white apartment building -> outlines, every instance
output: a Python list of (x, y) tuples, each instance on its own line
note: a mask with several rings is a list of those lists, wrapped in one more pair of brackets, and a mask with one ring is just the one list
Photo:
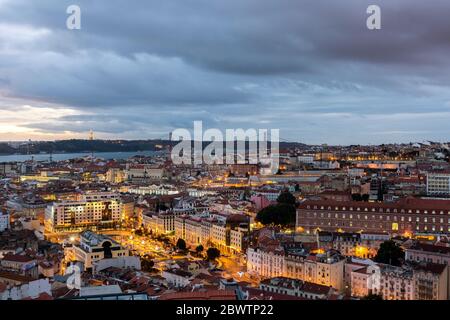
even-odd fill
[(304, 280), (307, 281), (326, 286), (329, 286), (341, 292), (344, 288), (344, 268), (345, 260), (338, 255), (334, 256), (329, 256), (325, 255), (316, 255), (315, 257), (311, 256), (307, 258), (304, 262), (304, 269), (305, 271)]
[(282, 247), (274, 248), (269, 249), (271, 250), (266, 250), (259, 248), (248, 247), (247, 252), (247, 271), (254, 274), (264, 278), (268, 278), (279, 277), (284, 275), (285, 263), (284, 251)]
[(428, 196), (429, 195), (442, 196), (446, 196), (450, 195), (450, 172), (433, 172), (431, 173), (427, 173), (427, 186), (426, 184), (427, 190), (426, 188)]
[(9, 229), (10, 225), (10, 215), (2, 212), (0, 210), (0, 232), (2, 232), (8, 229)]
[(370, 293), (374, 293), (373, 287), (379, 282), (381, 277), (379, 277), (380, 270), (378, 266), (369, 265), (369, 266), (354, 268), (351, 272), (350, 278), (351, 294), (354, 297), (364, 297), (370, 294)]
[(282, 276), (295, 279), (306, 281), (325, 286), (329, 286), (339, 291), (344, 290), (344, 267), (345, 261), (342, 256), (335, 254), (320, 254), (303, 256), (295, 253), (290, 253), (279, 246), (280, 247), (260, 248), (255, 248), (251, 247), (247, 249), (247, 271), (265, 278), (269, 278)]
[(125, 181), (125, 173), (122, 169), (118, 168), (111, 168), (106, 172), (106, 176), (105, 178), (107, 182), (116, 184), (121, 183)]
[(185, 215), (176, 217), (174, 223), (176, 239), (180, 238), (185, 240), (188, 245), (195, 246), (199, 245), (208, 246), (213, 246), (224, 252), (242, 253), (246, 249), (246, 237), (248, 233), (248, 224), (238, 225), (227, 224), (226, 220), (218, 220), (210, 217), (206, 214), (201, 215), (189, 216)]
[(149, 185), (149, 186), (127, 187), (122, 190), (125, 192), (142, 195), (174, 195), (179, 193), (179, 192), (174, 186), (170, 185)]
[(189, 272), (183, 270), (177, 269), (173, 269), (171, 270), (166, 270), (162, 272), (162, 276), (167, 282), (169, 284), (173, 286), (178, 288), (182, 288), (188, 286), (190, 283), (193, 275)]
[(164, 175), (164, 168), (155, 167), (155, 165), (149, 164), (127, 164), (127, 169), (126, 167), (125, 174), (126, 180), (131, 181), (141, 182), (150, 181), (158, 181), (162, 179)]
[(196, 217), (177, 217), (175, 220), (175, 233), (177, 237), (183, 239), (190, 245), (196, 246), (200, 244), (206, 244), (206, 240), (202, 239), (202, 227), (200, 218)]
[(152, 212), (142, 213), (141, 220), (144, 228), (156, 235), (167, 234), (175, 231), (175, 221), (176, 215), (171, 212), (162, 212), (158, 213)]
[(79, 245), (73, 245), (72, 250), (73, 255), (77, 261), (83, 262), (86, 269), (92, 268), (94, 263), (101, 260), (105, 259), (109, 259), (125, 257), (129, 256), (129, 251), (123, 248), (116, 242), (110, 238), (102, 235), (97, 234), (91, 231), (87, 230), (80, 234), (80, 241)]
[(95, 201), (114, 200), (120, 200), (120, 195), (119, 193), (111, 192), (88, 192), (77, 195), (76, 201)]
[(201, 244), (203, 242), (202, 239), (202, 231), (201, 222), (198, 220), (193, 219), (189, 219), (187, 223), (186, 222), (185, 234), (185, 238), (186, 242), (195, 245)]
[(315, 159), (315, 156), (311, 154), (305, 154), (297, 157), (297, 161), (300, 163), (309, 164), (313, 164)]
[(239, 252), (240, 252), (244, 251), (246, 243), (246, 239), (245, 239), (248, 230), (245, 228), (238, 227), (235, 229), (231, 229), (230, 232), (230, 240), (229, 247), (233, 250)]
[(219, 250), (221, 249), (225, 249), (227, 245), (227, 229), (225, 224), (219, 223), (212, 223), (211, 228), (211, 242), (215, 244), (215, 245)]
[(18, 284), (14, 286), (7, 286), (5, 290), (0, 293), (0, 300), (21, 300), (26, 298), (30, 299), (34, 299), (38, 298), (41, 294), (45, 294), (51, 296), (52, 294), (51, 289), (51, 285), (48, 278), (44, 279), (40, 279), (34, 280), (24, 283)]
[(421, 263), (402, 267), (398, 267), (381, 264), (376, 264), (360, 268), (352, 271), (351, 278), (351, 290), (352, 296), (359, 297), (363, 297), (369, 294), (380, 294), (384, 300), (447, 300), (447, 287), (448, 265), (429, 263)]
[(376, 264), (353, 271), (351, 277), (352, 281), (351, 286), (352, 296), (361, 297), (371, 294), (377, 294), (382, 296), (383, 300), (414, 300), (414, 287), (413, 270), (410, 268), (405, 268), (382, 264)]
[(383, 265), (381, 269), (381, 280), (380, 289), (377, 293), (382, 295), (384, 300), (414, 300), (414, 285), (413, 274), (411, 270), (406, 270), (402, 268), (395, 267), (387, 265)]
[(448, 265), (436, 264), (429, 263), (427, 264), (421, 264), (417, 266), (414, 270), (413, 278), (414, 284), (414, 295), (413, 299), (418, 300), (448, 300)]
[(104, 200), (70, 201), (66, 202), (56, 202), (46, 208), (45, 215), (45, 229), (47, 232), (70, 231), (82, 230), (87, 227), (92, 227), (101, 229), (114, 227), (122, 220), (121, 211), (121, 204), (119, 200), (111, 199), (106, 199)]
[[(405, 261), (412, 261), (418, 263), (430, 263), (443, 265), (450, 266), (450, 251), (450, 247), (440, 246), (433, 245), (424, 243), (415, 243), (412, 247), (405, 249)], [(447, 297), (450, 297), (450, 267), (447, 270)]]
[(188, 218), (185, 216), (175, 217), (174, 226), (175, 230), (174, 235), (176, 239), (186, 239), (185, 226), (185, 220)]
[(266, 279), (261, 282), (259, 288), (265, 291), (276, 293), (293, 296), (300, 297), (308, 299), (316, 300), (320, 299), (321, 300), (326, 299), (330, 294), (334, 293), (334, 289), (328, 286), (324, 286), (296, 279), (281, 277), (274, 278)]
[(279, 191), (281, 190), (258, 190), (253, 193), (256, 195), (258, 195), (263, 196), (270, 201), (273, 202), (277, 200), (281, 192)]

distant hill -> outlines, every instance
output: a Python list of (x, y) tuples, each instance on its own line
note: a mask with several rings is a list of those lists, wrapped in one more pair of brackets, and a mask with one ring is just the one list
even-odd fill
[[(17, 147), (13, 147), (6, 143), (0, 143), (0, 154), (6, 155), (13, 154), (27, 154), (50, 153), (70, 153), (93, 152), (125, 152), (148, 151), (155, 151), (176, 145), (179, 141), (159, 140), (78, 140), (74, 139), (71, 140), (47, 141), (24, 143)], [(300, 143), (286, 142), (280, 142), (280, 148), (305, 147), (306, 145)], [(208, 145), (209, 143), (205, 141), (204, 146)]]
[(14, 148), (10, 146), (6, 143), (0, 143), (0, 154), (14, 154), (12, 153), (16, 152)]

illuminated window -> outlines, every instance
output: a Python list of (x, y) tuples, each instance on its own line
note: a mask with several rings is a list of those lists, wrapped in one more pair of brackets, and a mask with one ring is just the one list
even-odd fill
[(398, 229), (398, 223), (394, 223), (396, 222), (392, 223), (392, 231), (398, 231), (399, 227)]

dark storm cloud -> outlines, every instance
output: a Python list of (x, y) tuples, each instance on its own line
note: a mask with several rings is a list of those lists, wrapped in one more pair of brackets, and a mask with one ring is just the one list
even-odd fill
[[(450, 73), (448, 59), (450, 48), (450, 1), (440, 0), (430, 3), (417, 0), (375, 1), (382, 9), (382, 30), (372, 32), (366, 28), (366, 8), (374, 1), (362, 0), (325, 1), (259, 0), (95, 1), (52, 1), (0, 0), (0, 95), (64, 105), (80, 111), (80, 115), (61, 116), (57, 123), (24, 123), (20, 125), (31, 129), (61, 131), (69, 125), (72, 131), (85, 131), (93, 127), (98, 131), (117, 134), (148, 135), (177, 127), (192, 127), (192, 120), (202, 120), (209, 126), (247, 127), (270, 126), (280, 128), (292, 139), (326, 143), (327, 137), (343, 142), (389, 140), (407, 140), (445, 136), (436, 119), (448, 119), (450, 95)], [(82, 8), (82, 30), (70, 31), (65, 28), (66, 7), (75, 3)], [(403, 123), (412, 114), (422, 114), (421, 130), (411, 130), (415, 125)], [(349, 126), (362, 130), (360, 137), (352, 136)]]

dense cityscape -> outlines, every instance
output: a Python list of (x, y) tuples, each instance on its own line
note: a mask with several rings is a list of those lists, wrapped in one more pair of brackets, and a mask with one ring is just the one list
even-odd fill
[(450, 25), (448, 0), (307, 1), (303, 0), (75, 0), (0, 0), (0, 316), (11, 316), (57, 318), (121, 320), (150, 319), (271, 319), (395, 317), (410, 319), (426, 310), (433, 319), (446, 314), (450, 297)]
[(50, 153), (47, 160), (36, 160), (30, 153), (27, 160), (0, 163), (0, 300), (263, 300), (448, 300), (450, 296), (450, 149), (447, 143), (423, 142), (372, 146), (312, 146), (304, 145), (279, 149), (279, 170), (274, 174), (263, 174), (261, 164), (174, 165), (171, 158), (171, 144), (163, 145), (153, 155), (137, 155), (124, 159), (104, 159), (101, 153), (87, 152), (86, 156), (55, 161)]

